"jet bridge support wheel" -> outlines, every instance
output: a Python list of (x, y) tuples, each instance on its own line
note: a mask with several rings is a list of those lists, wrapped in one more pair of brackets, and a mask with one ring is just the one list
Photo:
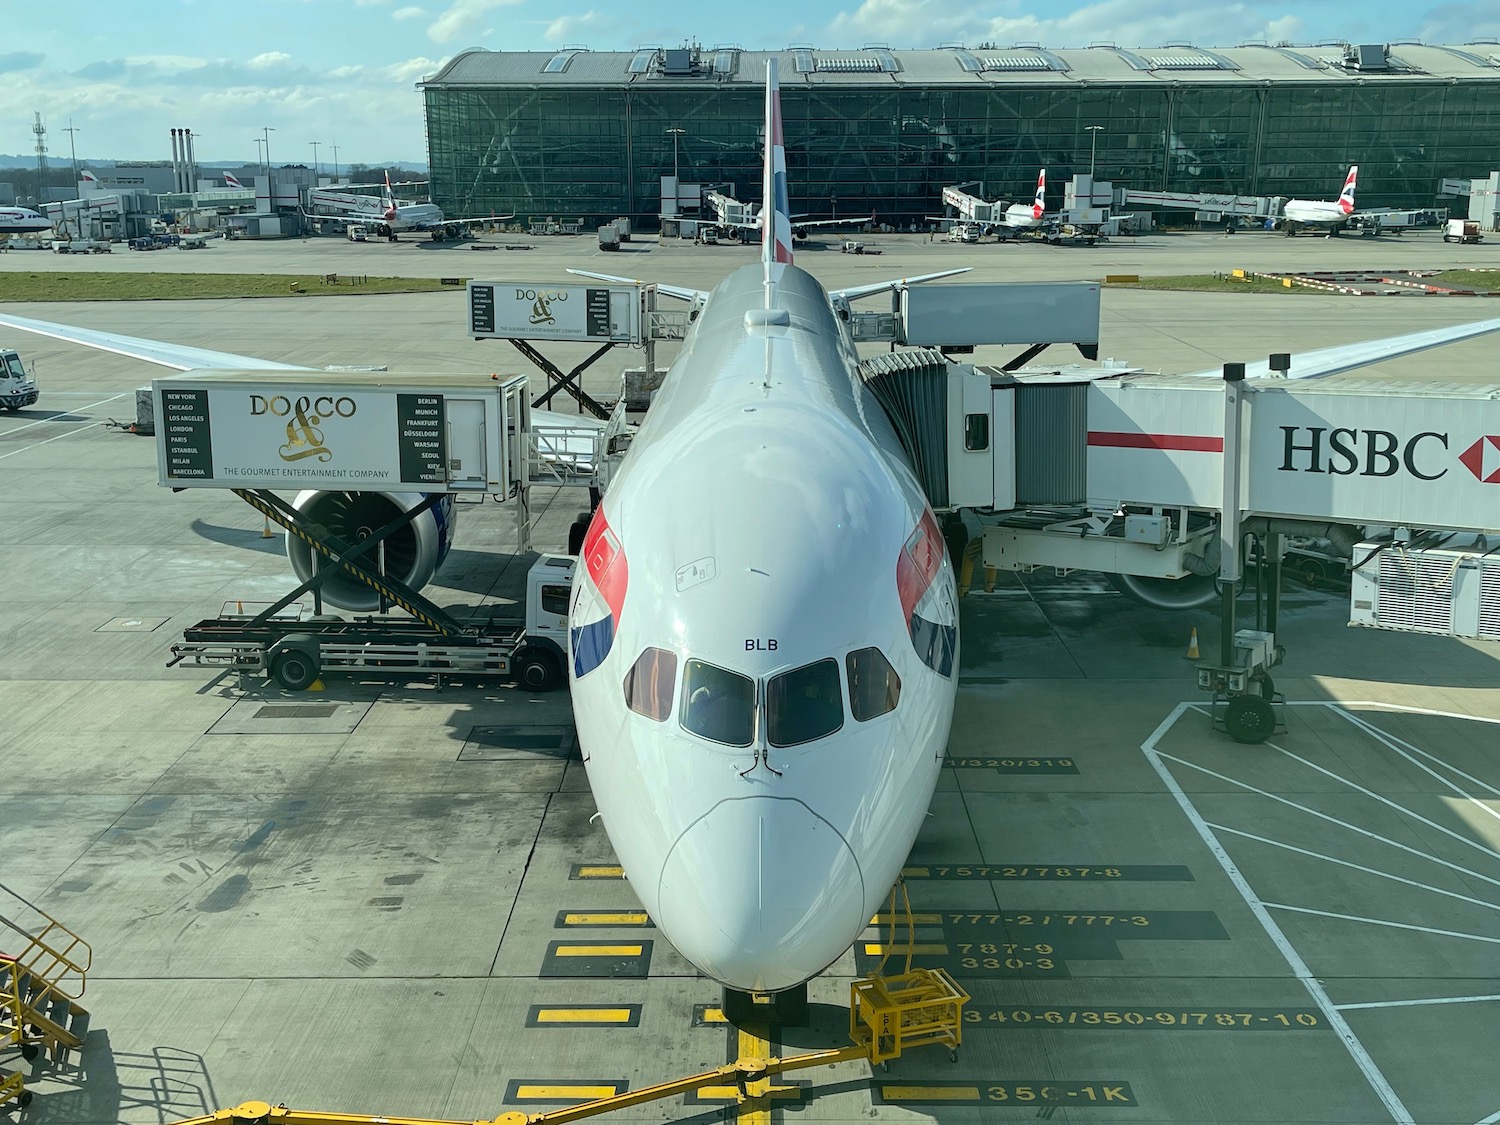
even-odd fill
[(1234, 741), (1243, 744), (1259, 744), (1265, 742), (1275, 730), (1276, 716), (1271, 702), (1257, 693), (1232, 697), (1226, 705), (1223, 719), (1226, 730)]

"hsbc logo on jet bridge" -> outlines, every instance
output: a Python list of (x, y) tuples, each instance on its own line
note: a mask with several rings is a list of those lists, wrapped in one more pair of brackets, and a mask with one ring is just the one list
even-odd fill
[(1407, 437), (1384, 429), (1281, 426), (1282, 460), (1278, 471), (1376, 478), (1389, 478), (1403, 475), (1423, 481), (1435, 481), (1447, 476), (1455, 460), (1482, 483), (1500, 483), (1500, 436), (1484, 436), (1473, 442), (1454, 457), (1448, 432), (1422, 431)]

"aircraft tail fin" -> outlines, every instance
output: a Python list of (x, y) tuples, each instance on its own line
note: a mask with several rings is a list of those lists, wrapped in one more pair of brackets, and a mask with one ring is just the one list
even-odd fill
[(1345, 214), (1351, 214), (1354, 209), (1354, 198), (1356, 187), (1357, 165), (1350, 168), (1338, 201), (1339, 208)]
[(1045, 191), (1046, 173), (1044, 168), (1039, 171), (1036, 190), (1032, 207), (1032, 215), (1034, 219), (1041, 219), (1045, 212)]
[(774, 57), (767, 62), (765, 122), (765, 150), (763, 175), (762, 234), (762, 259), (765, 269), (768, 298), (773, 284), (772, 267), (778, 263), (790, 264), (793, 260), (792, 241), (787, 175), (776, 61)]
[(383, 218), (387, 221), (394, 221), (397, 217), (397, 209), (388, 169), (385, 174), (383, 203), (384, 209)]

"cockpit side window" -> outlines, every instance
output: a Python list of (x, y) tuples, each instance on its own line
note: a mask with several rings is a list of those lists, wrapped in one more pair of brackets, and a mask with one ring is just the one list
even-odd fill
[(659, 648), (646, 648), (627, 673), (623, 683), (625, 701), (631, 710), (657, 722), (664, 722), (671, 714), (677, 667), (677, 653)]
[(0, 363), (0, 368), (2, 368), (8, 363), (10, 376), (19, 379), (25, 379), (25, 373), (22, 361), (17, 357), (11, 356), (9, 357), (0, 357), (6, 363)]
[(785, 747), (807, 742), (830, 735), (842, 727), (844, 715), (843, 702), (837, 660), (828, 658), (773, 677), (767, 683), (766, 711), (768, 740), (772, 746)]
[(680, 722), (687, 731), (714, 742), (732, 746), (749, 746), (754, 739), (756, 715), (756, 685), (749, 677), (695, 659), (688, 659), (685, 665)]
[(870, 647), (850, 652), (846, 657), (851, 713), (856, 721), (864, 722), (888, 713), (895, 709), (899, 700), (901, 685), (899, 677), (882, 652), (877, 648)]

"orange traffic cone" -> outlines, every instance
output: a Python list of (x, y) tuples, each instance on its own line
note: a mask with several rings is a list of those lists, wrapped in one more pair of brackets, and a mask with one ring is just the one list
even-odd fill
[(1193, 627), (1191, 633), (1189, 648), (1185, 658), (1189, 660), (1195, 661), (1200, 659), (1200, 654), (1197, 628)]
[(264, 538), (273, 538), (274, 535), (270, 527), (269, 518), (265, 516), (263, 531), (261, 537)]

